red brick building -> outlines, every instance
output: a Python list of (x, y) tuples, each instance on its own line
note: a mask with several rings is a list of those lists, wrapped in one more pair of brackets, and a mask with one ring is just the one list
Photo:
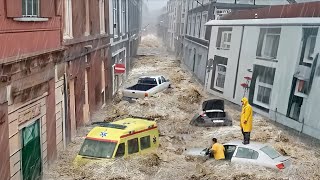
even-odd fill
[(63, 148), (62, 123), (62, 115), (64, 111), (64, 107), (60, 105), (60, 109), (54, 108), (57, 105), (62, 104), (63, 98), (57, 99), (57, 94), (61, 94), (64, 92), (56, 92), (56, 81), (61, 75), (57, 69), (57, 64), (62, 61), (61, 30), (61, 10), (57, 0), (0, 0), (0, 78), (0, 138), (0, 163), (1, 179), (28, 179), (26, 178), (36, 179), (41, 176), (42, 169), (50, 162), (55, 159), (58, 148)]
[(64, 60), (66, 63), (66, 70), (68, 89), (68, 105), (69, 109), (67, 126), (68, 137), (74, 137), (76, 128), (89, 122), (89, 118), (93, 111), (102, 106), (112, 94), (108, 90), (113, 87), (110, 83), (110, 69), (111, 65), (109, 59), (109, 17), (109, 7), (107, 1), (103, 0), (64, 0), (64, 14), (63, 44), (66, 49)]

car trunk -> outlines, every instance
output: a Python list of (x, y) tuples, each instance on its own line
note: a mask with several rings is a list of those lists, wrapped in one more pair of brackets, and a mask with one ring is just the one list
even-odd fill
[(150, 84), (137, 84), (133, 86), (132, 86), (126, 89), (128, 89), (128, 90), (143, 91), (147, 91), (152, 88), (157, 86), (158, 85)]
[(202, 105), (202, 107), (203, 111), (212, 110), (219, 110), (224, 111), (224, 101), (219, 99), (214, 99), (212, 100), (204, 101)]
[(278, 163), (283, 163), (284, 164), (284, 168), (289, 168), (287, 167), (291, 166), (291, 161), (290, 157), (282, 156), (279, 157), (274, 159), (275, 162)]

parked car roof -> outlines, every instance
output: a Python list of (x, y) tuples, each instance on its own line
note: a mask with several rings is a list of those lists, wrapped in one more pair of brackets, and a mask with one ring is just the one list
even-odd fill
[(243, 145), (245, 144), (241, 143), (243, 142), (239, 140), (235, 141), (231, 141), (227, 143), (223, 144), (226, 145), (235, 145), (239, 147), (249, 148), (255, 150), (259, 150), (264, 147), (268, 145), (266, 144), (265, 144), (257, 142), (250, 142), (250, 144)]

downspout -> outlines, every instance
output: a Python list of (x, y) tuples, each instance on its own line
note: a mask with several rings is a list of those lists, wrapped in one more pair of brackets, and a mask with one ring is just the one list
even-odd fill
[[(63, 127), (64, 129), (63, 134), (64, 140), (63, 144), (64, 142), (64, 148), (66, 148), (67, 143), (66, 130), (69, 128), (67, 122), (69, 111), (68, 106), (69, 99), (68, 98), (68, 91), (67, 84), (68, 86), (67, 82), (68, 83), (66, 76), (66, 74), (65, 72), (63, 78), (64, 82), (64, 86), (63, 84), (64, 92), (64, 107), (65, 111), (64, 116), (64, 122), (63, 120), (64, 127)], [(69, 140), (68, 141), (69, 143)]]
[(241, 37), (239, 50), (237, 63), (236, 76), (234, 86), (233, 99), (235, 99), (236, 88), (237, 84), (238, 75), (239, 67), (240, 58), (242, 49), (243, 38), (244, 30), (244, 26), (242, 26), (242, 28)]

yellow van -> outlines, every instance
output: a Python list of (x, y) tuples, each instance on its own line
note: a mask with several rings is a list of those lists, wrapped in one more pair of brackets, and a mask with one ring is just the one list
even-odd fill
[(121, 120), (110, 123), (100, 123), (99, 126), (93, 128), (86, 137), (78, 155), (75, 160), (75, 164), (81, 163), (82, 160), (87, 159), (108, 159), (120, 157), (125, 157), (132, 154), (142, 154), (158, 147), (159, 145), (159, 133), (156, 122), (137, 118), (127, 118), (122, 120)]

